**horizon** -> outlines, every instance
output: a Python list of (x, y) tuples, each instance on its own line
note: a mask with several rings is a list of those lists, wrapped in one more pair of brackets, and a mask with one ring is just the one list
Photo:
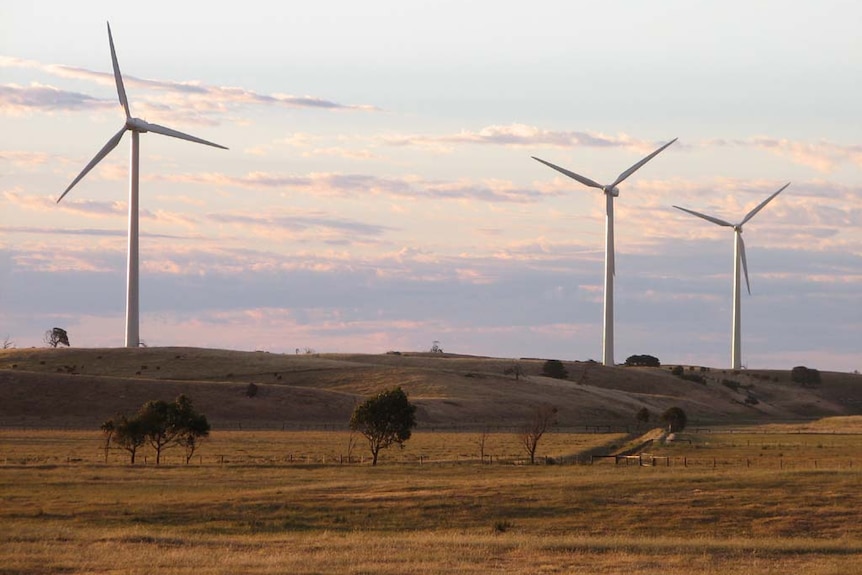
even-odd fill
[(788, 181), (791, 185), (744, 226), (752, 295), (742, 296), (742, 364), (750, 369), (787, 369), (800, 364), (824, 371), (853, 372), (862, 368), (862, 143), (858, 141), (862, 42), (854, 28), (862, 8), (829, 1), (810, 8), (770, 1), (699, 6), (676, 0), (649, 7), (628, 1), (622, 10), (607, 6), (378, 2), (292, 8), (254, 2), (202, 14), (193, 6), (155, 2), (145, 13), (100, 1), (79, 8), (61, 2), (0, 6), (0, 118), (0, 333), (21, 348), (41, 347), (44, 330), (66, 328), (73, 347), (119, 347), (124, 334), (128, 136), (57, 205), (58, 196), (123, 122), (112, 73), (105, 20), (109, 20), (132, 115), (227, 146), (228, 152), (149, 134), (141, 136), (140, 337), (151, 347), (186, 346), (285, 353), (309, 348), (321, 353), (426, 352), (436, 340), (445, 352), (496, 357), (545, 357), (571, 361), (601, 360), (604, 197), (530, 159), (534, 156), (605, 183), (658, 146), (679, 139), (622, 184), (616, 200), (615, 363), (635, 354), (652, 354), (664, 364), (730, 366), (733, 233), (673, 209), (673, 204), (734, 222)]

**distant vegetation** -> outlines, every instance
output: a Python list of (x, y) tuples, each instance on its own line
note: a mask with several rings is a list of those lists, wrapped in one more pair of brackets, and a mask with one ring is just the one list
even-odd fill
[(659, 359), (654, 356), (645, 354), (643, 355), (632, 355), (627, 358), (625, 362), (625, 366), (635, 366), (658, 367), (662, 366)]
[(560, 360), (550, 359), (543, 364), (541, 375), (548, 377), (559, 379), (567, 379), (569, 374), (567, 370)]
[(815, 388), (820, 386), (821, 382), (820, 374), (818, 370), (805, 367), (806, 366), (796, 366), (791, 371), (791, 380), (796, 383), (798, 383), (803, 387)]

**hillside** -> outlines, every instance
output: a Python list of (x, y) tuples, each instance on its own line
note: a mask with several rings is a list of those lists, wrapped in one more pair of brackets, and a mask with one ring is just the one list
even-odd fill
[[(192, 348), (13, 349), (0, 351), (0, 426), (93, 427), (117, 413), (134, 411), (148, 399), (172, 399), (182, 392), (190, 397), (216, 428), (303, 426), (332, 426), (343, 429), (356, 402), (384, 388), (401, 385), (419, 407), (418, 418), (421, 427), (517, 427), (535, 405), (546, 403), (558, 406), (560, 427), (592, 425), (634, 426), (634, 414), (645, 406), (656, 416), (672, 405), (683, 407), (693, 425), (784, 422), (862, 413), (862, 375), (822, 372), (822, 386), (807, 390), (790, 381), (790, 371), (761, 371), (697, 370), (707, 383), (688, 382), (672, 375), (668, 368), (604, 367), (595, 363), (564, 362), (570, 376), (566, 381), (540, 376), (543, 360), (518, 360), (524, 374), (518, 381), (502, 372), (514, 362), (510, 359), (419, 353), (370, 355), (352, 354), (289, 355)], [(245, 390), (251, 381), (259, 387), (256, 397), (248, 398)]]

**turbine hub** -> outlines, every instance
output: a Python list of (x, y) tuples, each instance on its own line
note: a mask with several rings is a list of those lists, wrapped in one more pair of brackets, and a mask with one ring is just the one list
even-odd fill
[(128, 118), (126, 122), (126, 126), (128, 129), (136, 131), (140, 133), (144, 133), (148, 132), (148, 126), (147, 122), (138, 118)]
[(618, 188), (616, 187), (605, 186), (604, 185), (603, 190), (605, 194), (609, 194), (613, 197), (618, 197), (620, 192)]

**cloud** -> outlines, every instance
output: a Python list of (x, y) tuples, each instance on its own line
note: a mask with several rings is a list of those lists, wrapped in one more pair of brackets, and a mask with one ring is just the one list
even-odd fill
[[(252, 106), (270, 106), (287, 108), (341, 111), (378, 111), (376, 106), (344, 104), (314, 96), (277, 93), (263, 94), (240, 87), (207, 85), (196, 82), (178, 82), (144, 79), (124, 74), (123, 79), (127, 92), (139, 89), (139, 94), (129, 94), (133, 110), (139, 114), (152, 112), (161, 118), (197, 124), (215, 124), (214, 115), (225, 116), (231, 109)], [(29, 109), (75, 111), (118, 106), (116, 101), (98, 99), (88, 95), (35, 84), (27, 88), (11, 84), (0, 86), (0, 112), (19, 114)], [(75, 67), (47, 64), (31, 60), (0, 56), (0, 68), (9, 67), (36, 70), (55, 77), (85, 81), (113, 87), (115, 83), (113, 73), (93, 71)], [(162, 94), (155, 97), (152, 92)]]
[(832, 172), (840, 165), (848, 163), (862, 167), (862, 145), (858, 144), (846, 145), (824, 140), (813, 142), (806, 142), (762, 136), (743, 139), (733, 139), (727, 140), (721, 139), (705, 141), (702, 145), (706, 147), (745, 147), (769, 152), (782, 157), (788, 157), (797, 163), (814, 169), (821, 172)]
[(33, 110), (44, 111), (77, 111), (113, 107), (115, 104), (80, 93), (62, 90), (55, 87), (35, 84), (26, 87), (13, 84), (0, 85), (0, 114), (16, 115), (23, 115)]
[(403, 199), (460, 200), (513, 203), (534, 203), (548, 197), (559, 196), (562, 192), (550, 190), (546, 191), (515, 186), (509, 182), (497, 180), (488, 180), (477, 182), (466, 180), (447, 181), (429, 180), (416, 176), (387, 177), (365, 174), (314, 173), (306, 175), (296, 175), (261, 172), (251, 172), (242, 177), (218, 173), (161, 175), (151, 176), (152, 180), (253, 189), (282, 189), (286, 192), (301, 191), (318, 195), (345, 197), (355, 197), (359, 194), (380, 195)]
[(417, 146), (445, 151), (456, 145), (493, 145), (515, 147), (544, 147), (563, 148), (586, 147), (610, 147), (634, 149), (640, 151), (650, 151), (656, 148), (659, 143), (635, 139), (625, 134), (614, 136), (598, 133), (579, 131), (553, 131), (518, 123), (505, 125), (492, 125), (482, 128), (477, 131), (464, 130), (456, 134), (434, 136), (424, 135), (405, 135), (395, 134), (380, 136), (378, 140), (380, 144), (388, 146)]
[(56, 162), (58, 159), (49, 154), (38, 152), (4, 150), (6, 151), (0, 151), (0, 161), (4, 162), (8, 162), (17, 167), (22, 168), (33, 168), (43, 166), (49, 162)]
[(357, 235), (364, 236), (379, 236), (393, 228), (344, 219), (331, 217), (321, 212), (304, 214), (268, 215), (266, 216), (234, 213), (208, 214), (208, 219), (216, 223), (231, 224), (261, 228), (268, 230), (280, 230), (294, 233), (315, 230), (319, 233), (329, 233), (333, 232), (350, 237)]

